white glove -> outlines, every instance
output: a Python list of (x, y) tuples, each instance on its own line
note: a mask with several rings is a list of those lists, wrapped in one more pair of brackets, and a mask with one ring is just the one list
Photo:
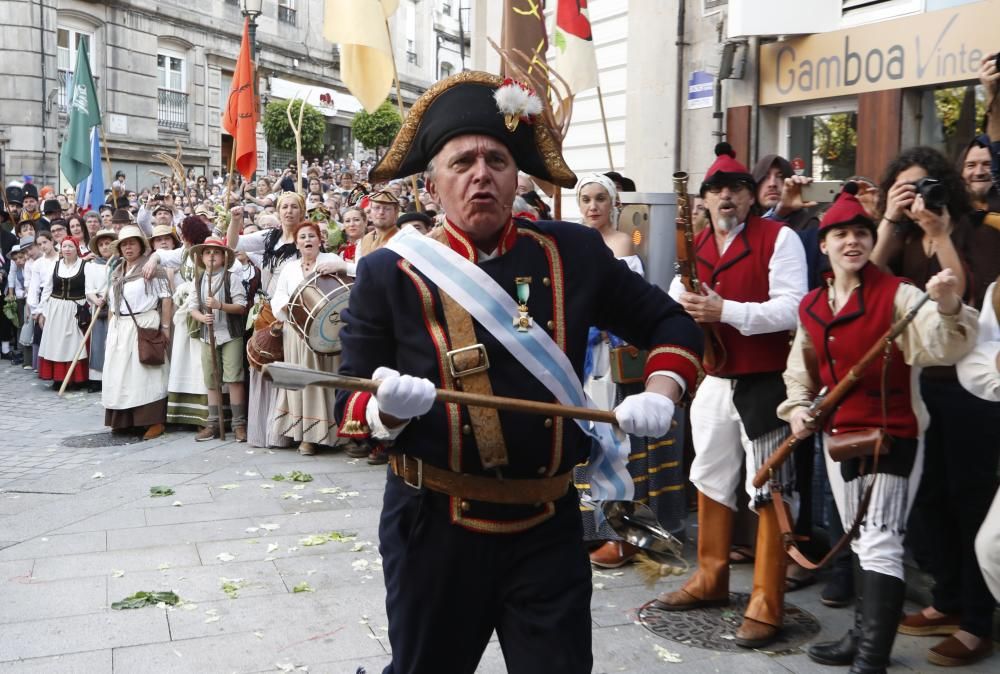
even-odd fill
[(619, 427), (628, 434), (640, 437), (659, 437), (665, 435), (670, 427), (675, 408), (673, 400), (661, 394), (648, 391), (628, 396), (614, 410)]
[(409, 419), (423, 415), (430, 410), (435, 399), (435, 386), (430, 380), (401, 374), (396, 370), (385, 367), (380, 367), (373, 373), (372, 378), (381, 381), (375, 396), (381, 412), (401, 420)]

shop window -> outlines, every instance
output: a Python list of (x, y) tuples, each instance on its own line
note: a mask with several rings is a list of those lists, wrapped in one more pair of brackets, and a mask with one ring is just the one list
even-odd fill
[(857, 134), (857, 111), (845, 111), (788, 117), (788, 157), (797, 173), (818, 180), (842, 180), (855, 174)]
[(950, 158), (957, 158), (961, 151), (973, 136), (983, 131), (982, 124), (986, 109), (986, 94), (982, 85), (968, 85), (928, 89), (921, 91), (918, 133), (918, 144), (934, 147)]

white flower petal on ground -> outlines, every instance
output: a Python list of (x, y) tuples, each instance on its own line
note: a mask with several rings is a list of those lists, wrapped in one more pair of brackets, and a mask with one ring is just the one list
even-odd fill
[(222, 552), (216, 556), (220, 561), (225, 562), (233, 561), (237, 557), (227, 552)]
[(684, 662), (683, 661), (679, 654), (671, 651), (657, 644), (653, 644), (653, 648), (660, 660), (667, 663), (672, 663), (676, 664)]

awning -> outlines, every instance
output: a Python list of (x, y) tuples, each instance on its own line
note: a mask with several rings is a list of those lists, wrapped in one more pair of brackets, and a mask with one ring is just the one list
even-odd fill
[(277, 77), (270, 77), (270, 95), (274, 98), (289, 100), (295, 97), (301, 98), (318, 109), (325, 117), (333, 117), (339, 114), (352, 116), (363, 108), (358, 99), (346, 92), (331, 88), (312, 85), (288, 80)]

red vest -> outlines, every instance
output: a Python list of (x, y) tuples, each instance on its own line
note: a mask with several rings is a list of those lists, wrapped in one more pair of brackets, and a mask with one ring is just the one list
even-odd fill
[[(808, 293), (800, 304), (799, 317), (815, 348), (821, 383), (831, 390), (861, 358), (867, 350), (883, 336), (893, 323), (895, 294), (903, 279), (883, 273), (871, 263), (862, 270), (861, 285), (851, 296), (848, 302), (835, 318), (828, 303), (829, 291), (827, 287), (820, 287)], [(832, 434), (882, 426), (883, 416), (881, 396), (883, 360), (879, 359), (870, 365), (829, 419), (826, 430)], [(893, 342), (886, 384), (886, 429), (892, 436), (915, 439), (918, 431), (917, 421), (912, 408), (910, 377), (911, 370), (897, 345)]]
[[(777, 238), (783, 224), (750, 215), (743, 230), (736, 236), (720, 259), (712, 228), (705, 228), (694, 240), (699, 280), (712, 288), (725, 299), (740, 302), (762, 303), (769, 300), (769, 266)], [(724, 365), (710, 374), (726, 377), (759, 373), (784, 371), (791, 341), (790, 332), (784, 331), (746, 336), (728, 324), (717, 323), (719, 334), (727, 353)]]

